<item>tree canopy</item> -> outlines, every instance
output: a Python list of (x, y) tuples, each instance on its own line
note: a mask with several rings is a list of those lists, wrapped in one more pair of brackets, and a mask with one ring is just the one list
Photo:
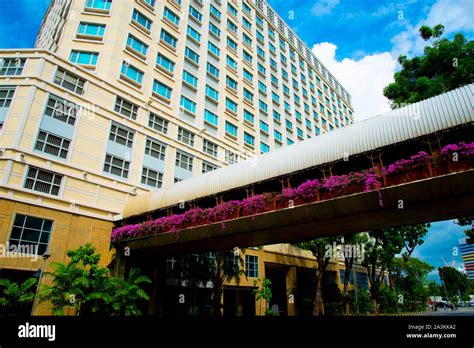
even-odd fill
[(419, 30), (422, 39), (431, 43), (425, 47), (423, 55), (411, 58), (404, 55), (397, 57), (402, 69), (394, 74), (394, 82), (384, 87), (384, 94), (392, 103), (392, 108), (400, 107), (405, 103), (414, 103), (446, 92), (474, 82), (474, 41), (468, 40), (460, 33), (456, 34), (452, 40), (442, 37), (444, 26), (439, 24), (431, 28), (423, 25)]

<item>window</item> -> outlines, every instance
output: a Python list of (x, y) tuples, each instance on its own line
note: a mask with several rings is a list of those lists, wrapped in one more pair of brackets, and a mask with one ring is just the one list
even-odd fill
[(162, 187), (163, 179), (163, 174), (157, 171), (144, 167), (143, 168), (141, 182), (143, 184), (154, 188), (158, 188)]
[(168, 44), (174, 48), (176, 48), (177, 43), (177, 39), (166, 31), (167, 30), (161, 29), (160, 38), (160, 39)]
[(261, 47), (257, 46), (257, 53), (260, 57), (265, 58), (265, 53)]
[(252, 45), (252, 41), (250, 37), (244, 33), (243, 34), (243, 41), (247, 44), (251, 46)]
[(228, 20), (227, 23), (228, 28), (232, 31), (236, 33), (237, 33), (237, 25), (230, 20)]
[(253, 136), (246, 132), (244, 132), (244, 142), (249, 145), (254, 146), (255, 140), (254, 136)]
[(286, 120), (285, 123), (286, 127), (288, 130), (292, 130), (293, 128), (293, 127), (292, 123), (288, 120)]
[(53, 118), (70, 125), (74, 126), (78, 109), (76, 105), (61, 98), (51, 95), (48, 100), (45, 112), (45, 115)]
[(243, 58), (250, 63), (252, 63), (252, 57), (247, 51), (243, 50)]
[(252, 25), (250, 24), (252, 23), (245, 18), (242, 18), (243, 25), (248, 29), (251, 30)]
[(217, 126), (218, 124), (218, 116), (215, 114), (206, 109), (205, 108), (204, 115), (204, 120), (208, 123), (213, 124), (211, 125)]
[(249, 277), (258, 278), (259, 274), (258, 269), (258, 256), (246, 255), (245, 266), (246, 264), (246, 276)]
[(280, 97), (274, 92), (272, 92), (272, 99), (275, 103), (279, 104), (280, 100)]
[(85, 80), (76, 75), (73, 74), (59, 67), (54, 78), (54, 83), (70, 91), (79, 95), (83, 95), (84, 91)]
[(266, 133), (269, 133), (269, 128), (268, 124), (261, 120), (260, 121), (260, 130)]
[(130, 167), (130, 161), (127, 161), (118, 157), (108, 154), (106, 154), (106, 156), (104, 166), (104, 172), (108, 173), (124, 178), (128, 178), (129, 171)]
[(212, 75), (216, 78), (220, 77), (219, 76), (219, 72), (218, 68), (217, 68), (213, 65), (209, 63), (207, 63), (207, 72)]
[(291, 145), (295, 142), (294, 141), (288, 138), (287, 140), (287, 144), (289, 145)]
[(205, 139), (203, 141), (203, 152), (204, 152), (214, 157), (217, 157), (218, 151), (218, 145), (209, 141)]
[(34, 249), (34, 254), (39, 255), (45, 254), (48, 248), (53, 222), (54, 221), (35, 217), (18, 214), (16, 214), (9, 240), (9, 245), (11, 246), (15, 245), (19, 251), (26, 247), (30, 250)]
[(256, 31), (257, 39), (258, 39), (263, 42), (264, 42), (264, 38), (263, 34), (259, 31), (258, 30)]
[(90, 9), (94, 9), (103, 10), (109, 11), (111, 7), (112, 0), (87, 0), (86, 3), (86, 8)]
[(280, 122), (281, 120), (281, 116), (277, 111), (273, 111), (273, 117), (275, 121)]
[(210, 7), (210, 13), (216, 17), (216, 18), (220, 19), (221, 17), (221, 13), (216, 7), (211, 4)]
[(235, 113), (237, 113), (237, 103), (228, 98), (226, 98), (226, 108), (231, 111)]
[(185, 70), (183, 70), (183, 76), (182, 74), (183, 82), (184, 82), (195, 88), (197, 88), (197, 81), (198, 81), (196, 77), (187, 71)]
[(178, 141), (180, 141), (188, 145), (193, 147), (194, 143), (195, 134), (181, 127), (179, 127), (178, 130)]
[(92, 66), (96, 66), (98, 59), (98, 53), (88, 52), (79, 51), (73, 50), (71, 53), (70, 60), (72, 63), (76, 63), (81, 65)]
[(220, 53), (220, 49), (215, 45), (211, 42), (208, 42), (208, 48), (209, 52), (213, 54), (218, 57), (219, 57)]
[(160, 160), (164, 160), (165, 158), (166, 145), (151, 138), (147, 137), (146, 142), (145, 150), (145, 154)]
[(276, 54), (276, 47), (271, 43), (269, 43), (269, 49), (272, 53)]
[(91, 23), (80, 22), (78, 30), (78, 35), (97, 38), (102, 39), (104, 35), (105, 31), (105, 25), (101, 24), (97, 24)]
[(141, 85), (142, 83), (144, 73), (133, 66), (124, 61), (122, 65), (121, 73), (121, 77), (122, 77), (137, 83)]
[(238, 44), (233, 40), (231, 38), (227, 38), (227, 44), (231, 49), (236, 50), (237, 50), (238, 46)]
[(229, 11), (233, 16), (237, 16), (238, 13), (236, 8), (229, 3), (228, 2), (228, 7), (227, 7)]
[(250, 82), (254, 81), (253, 80), (253, 76), (248, 70), (244, 69), (243, 70), (243, 74), (244, 78), (248, 80)]
[(37, 139), (35, 146), (35, 150), (36, 150), (58, 157), (65, 159), (67, 158), (68, 151), (70, 144), (70, 140), (51, 134), (51, 133), (40, 130)]
[(166, 120), (150, 112), (149, 117), (149, 127), (154, 129), (161, 133), (166, 134), (167, 134), (168, 126), (169, 122)]
[(177, 26), (179, 26), (179, 18), (174, 12), (170, 10), (165, 6), (164, 9), (164, 15), (162, 15), (170, 21)]
[(213, 100), (216, 101), (218, 101), (218, 91), (208, 85), (206, 85), (206, 96), (207, 96)]
[(229, 65), (232, 69), (236, 70), (237, 68), (237, 63), (233, 58), (228, 55), (227, 56), (227, 65)]
[(244, 119), (253, 124), (254, 122), (254, 115), (247, 110), (244, 110)]
[(132, 16), (132, 20), (139, 25), (149, 31), (151, 30), (152, 21), (145, 16), (140, 12), (135, 9), (134, 10)]
[(148, 49), (148, 45), (147, 45), (141, 41), (130, 34), (129, 35), (127, 41), (127, 48), (128, 48), (138, 53), (143, 56), (146, 56), (147, 54)]
[(151, 7), (154, 8), (155, 6), (155, 0), (142, 0)]
[(134, 131), (121, 125), (117, 123), (113, 122), (111, 128), (110, 134), (109, 136), (109, 140), (121, 145), (125, 146), (131, 149), (133, 145)]
[(271, 81), (274, 85), (278, 86), (278, 80), (272, 73), (271, 75)]
[(357, 288), (361, 288), (368, 289), (368, 278), (366, 273), (362, 272), (356, 272), (356, 274)]
[(192, 171), (193, 165), (193, 156), (178, 150), (176, 154), (176, 166), (179, 167), (188, 171)]
[(163, 68), (171, 72), (172, 74), (174, 71), (175, 63), (160, 53), (158, 53), (156, 62), (157, 66), (161, 66)]
[(155, 93), (158, 95), (164, 97), (162, 98), (170, 99), (172, 90), (171, 88), (156, 80), (154, 80), (153, 83), (153, 93)]
[(190, 15), (196, 19), (197, 21), (201, 22), (202, 18), (202, 14), (192, 6), (190, 4), (189, 9), (189, 11)]
[(275, 39), (275, 33), (272, 29), (268, 28), (268, 33), (270, 38)]
[(215, 165), (205, 161), (203, 161), (202, 164), (202, 172), (203, 174), (214, 170), (218, 169), (219, 167)]
[(261, 151), (262, 153), (266, 153), (270, 151), (270, 148), (266, 143), (262, 142), (260, 144)]
[(62, 176), (58, 174), (40, 169), (35, 167), (30, 166), (28, 170), (27, 176), (24, 187), (26, 189), (28, 189), (51, 195), (58, 196), (61, 185), (62, 180)]
[(13, 87), (0, 87), (0, 108), (9, 108), (11, 104), (15, 90), (15, 88)]
[(268, 107), (266, 103), (261, 100), (259, 100), (259, 109), (264, 112), (267, 113), (268, 111)]
[(232, 152), (232, 151), (226, 149), (225, 152), (225, 162), (229, 164), (233, 164), (238, 162), (238, 156), (237, 154)]
[(134, 119), (132, 120), (136, 120), (138, 110), (138, 106), (122, 98), (117, 96), (115, 104), (115, 111), (125, 116)]
[(270, 63), (271, 67), (275, 69), (276, 70), (278, 66), (277, 65), (276, 61), (271, 58), (270, 59)]
[(196, 30), (192, 27), (188, 25), (187, 29), (187, 33), (190, 37), (199, 42), (200, 42), (201, 36), (201, 34)]
[(227, 86), (235, 91), (237, 91), (237, 82), (228, 76), (226, 78), (226, 82)]
[(243, 90), (243, 94), (244, 98), (251, 102), (253, 102), (253, 93), (252, 93), (248, 90), (245, 88)]
[(185, 56), (191, 60), (193, 62), (197, 64), (199, 63), (199, 55), (191, 49), (187, 47), (185, 49)]
[(266, 93), (267, 88), (265, 84), (264, 84), (260, 81), (258, 82), (258, 86), (259, 90), (263, 93)]
[(274, 134), (275, 140), (276, 140), (280, 142), (282, 142), (282, 135), (279, 131), (275, 130), (274, 129)]
[(212, 23), (209, 23), (209, 28), (212, 33), (213, 33), (218, 37), (220, 37), (221, 32), (219, 28)]
[(194, 114), (195, 114), (196, 110), (196, 103), (192, 101), (184, 96), (181, 96), (180, 103), (181, 106), (186, 110)]
[(303, 131), (299, 128), (297, 128), (297, 136), (302, 139), (304, 137), (303, 135)]
[(266, 70), (264, 66), (259, 63), (257, 65), (258, 71), (264, 75), (266, 74)]
[(230, 134), (232, 136), (237, 137), (237, 128), (236, 126), (232, 124), (227, 121), (226, 121), (225, 125), (225, 129), (226, 133)]

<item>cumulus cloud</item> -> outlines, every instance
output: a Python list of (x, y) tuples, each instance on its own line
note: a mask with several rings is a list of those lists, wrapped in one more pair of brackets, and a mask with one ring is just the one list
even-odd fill
[(460, 31), (470, 31), (474, 30), (474, 22), (472, 19), (472, 14), (474, 11), (474, 2), (471, 0), (437, 0), (431, 7), (426, 18), (415, 25), (408, 24), (405, 30), (393, 37), (391, 41), (393, 45), (392, 55), (396, 57), (401, 54), (412, 56), (417, 55), (422, 53), (427, 43), (421, 39), (419, 35), (418, 29), (423, 25), (433, 26), (440, 23), (445, 26), (445, 34), (448, 34)]
[(355, 112), (355, 118), (356, 122), (369, 118), (390, 110), (389, 103), (387, 99), (383, 96), (383, 88), (388, 84), (393, 81), (393, 75), (395, 71), (397, 63), (389, 52), (367, 55), (357, 60), (345, 58), (341, 61), (336, 60), (336, 54), (337, 46), (332, 43), (326, 42), (313, 45), (312, 51), (351, 94), (352, 98), (352, 102)]
[(311, 12), (314, 16), (321, 16), (325, 15), (330, 14), (335, 7), (339, 4), (340, 0), (318, 0), (320, 1), (316, 1), (312, 7)]

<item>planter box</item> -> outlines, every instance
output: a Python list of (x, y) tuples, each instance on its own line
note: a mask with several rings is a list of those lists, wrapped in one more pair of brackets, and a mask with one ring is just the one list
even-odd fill
[(423, 179), (430, 177), (430, 168), (426, 165), (418, 165), (402, 171), (389, 174), (384, 177), (384, 186), (392, 186)]
[(352, 183), (348, 185), (331, 191), (330, 191), (323, 189), (320, 190), (320, 200), (325, 200), (340, 197), (349, 195), (357, 193), (364, 192), (365, 186), (363, 183)]
[(458, 172), (468, 170), (474, 168), (474, 161), (472, 161), (460, 158), (460, 160), (456, 162), (449, 160), (448, 161), (448, 169), (450, 173), (453, 172)]

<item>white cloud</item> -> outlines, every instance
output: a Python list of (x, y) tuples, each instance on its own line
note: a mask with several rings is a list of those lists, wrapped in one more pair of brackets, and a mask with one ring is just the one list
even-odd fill
[(418, 29), (423, 25), (433, 26), (442, 23), (445, 27), (445, 34), (448, 34), (460, 31), (470, 31), (474, 30), (474, 22), (472, 19), (472, 14), (474, 11), (474, 2), (471, 0), (438, 0), (431, 7), (426, 18), (415, 25), (408, 24), (406, 30), (393, 37), (391, 41), (393, 44), (392, 55), (396, 57), (400, 54), (404, 54), (409, 56), (420, 55), (427, 43), (420, 38)]
[(383, 96), (383, 88), (388, 84), (393, 81), (393, 75), (395, 71), (397, 62), (389, 52), (367, 55), (358, 60), (345, 58), (341, 61), (337, 61), (335, 57), (337, 46), (328, 42), (323, 42), (313, 46), (312, 50), (315, 54), (348, 91), (352, 97), (352, 102), (355, 112), (355, 118), (356, 122), (369, 118), (390, 110), (389, 103), (387, 99)]
[(330, 14), (335, 7), (339, 4), (340, 0), (318, 0), (320, 1), (316, 1), (312, 7), (311, 11), (314, 16), (322, 16), (328, 14)]

